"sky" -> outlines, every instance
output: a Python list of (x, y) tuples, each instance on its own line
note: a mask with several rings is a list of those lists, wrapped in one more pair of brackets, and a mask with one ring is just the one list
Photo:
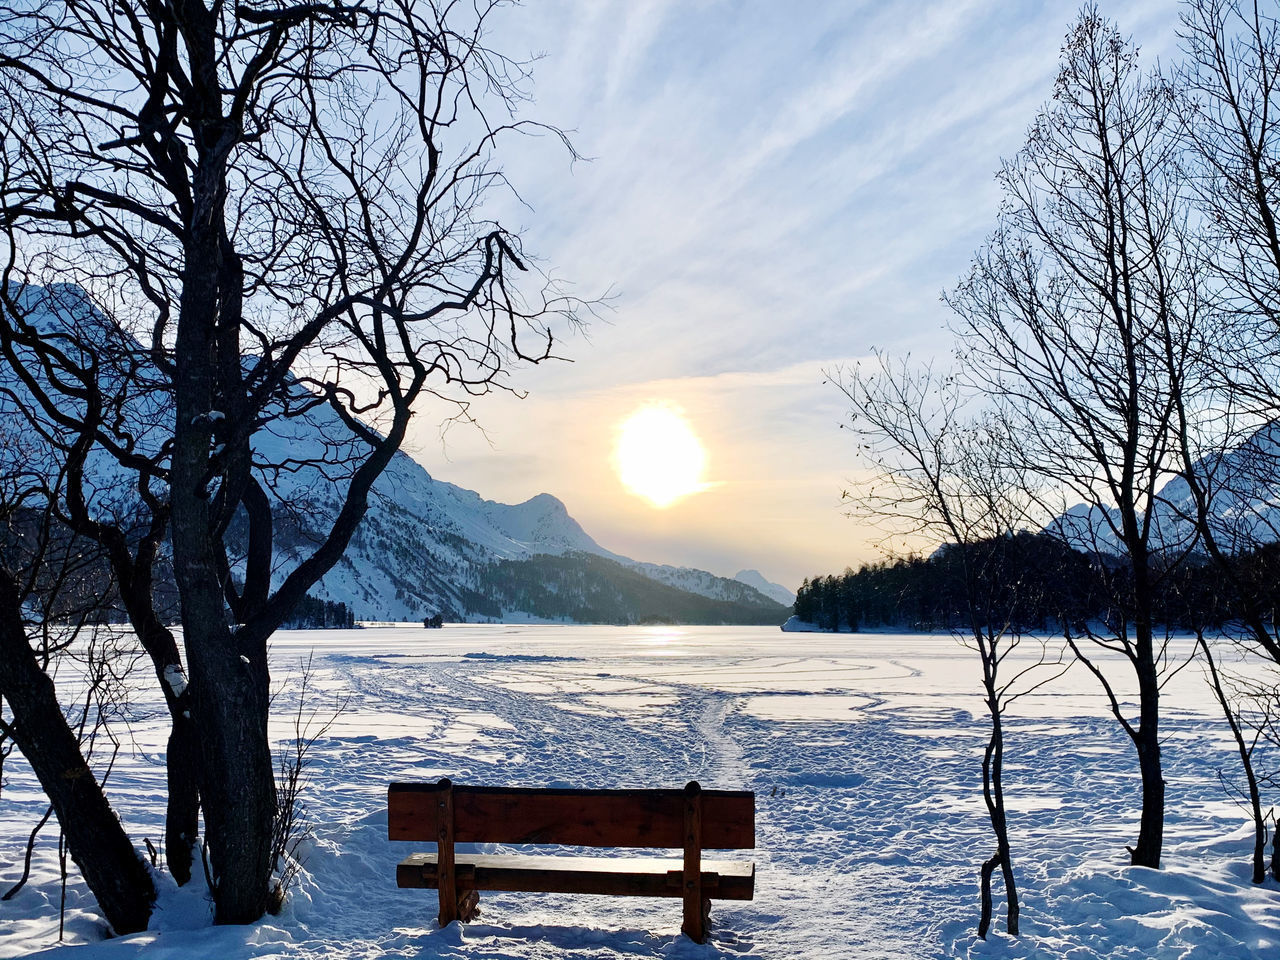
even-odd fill
[[(826, 379), (880, 349), (894, 356), (945, 357), (951, 348), (940, 293), (955, 283), (993, 225), (1000, 198), (993, 176), (1002, 158), (1015, 155), (1036, 112), (1050, 97), (1063, 37), (1078, 8), (1076, 3), (979, 0), (787, 3), (768, 0), (531, 0), (494, 16), (490, 45), (515, 58), (534, 57), (532, 95), (520, 115), (565, 129), (583, 160), (574, 161), (553, 136), (508, 139), (497, 156), (519, 195), (494, 198), (494, 214), (521, 234), (540, 267), (585, 299), (608, 297), (601, 316), (557, 346), (568, 360), (521, 371), (514, 381), (527, 396), (491, 395), (472, 408), (482, 427), (441, 429), (437, 411), (422, 410), (406, 449), (435, 476), (508, 503), (551, 492), (602, 546), (635, 559), (698, 567), (726, 577), (750, 567), (793, 590), (803, 578), (882, 558), (878, 534), (842, 514), (841, 494), (860, 473), (840, 394)], [(625, 488), (612, 461), (620, 423), (646, 403), (680, 411), (707, 451), (704, 481), (697, 492), (662, 509)], [(1177, 59), (1177, 5), (1171, 0), (1117, 0), (1100, 6), (1138, 44), (1147, 67)]]

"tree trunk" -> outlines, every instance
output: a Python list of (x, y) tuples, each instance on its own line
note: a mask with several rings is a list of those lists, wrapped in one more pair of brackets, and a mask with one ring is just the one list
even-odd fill
[(168, 793), (166, 815), (165, 850), (169, 870), (179, 885), (184, 885), (191, 879), (195, 845), (199, 830), (199, 746), (194, 723), (190, 717), (174, 716), (167, 744), (167, 783)]
[(1159, 869), (1161, 864), (1164, 818), (1165, 783), (1162, 775), (1159, 743), (1144, 731), (1138, 743), (1139, 762), (1142, 784), (1142, 807), (1139, 834), (1137, 845), (1129, 849), (1132, 865)]
[(1010, 936), (1019, 936), (1019, 929), (1020, 907), (1011, 859), (1011, 854), (1007, 837), (1007, 830), (1002, 829), (1000, 844), (1000, 860), (1004, 885), (1006, 893), (1006, 928)]
[(975, 633), (983, 645), (984, 683), (991, 720), (988, 743), (984, 753), (983, 770), (984, 797), (997, 843), (997, 853), (982, 865), (982, 917), (978, 933), (984, 940), (990, 923), (991, 906), (990, 877), (995, 866), (1001, 866), (1007, 904), (1006, 923), (1007, 931), (1012, 936), (1018, 936), (1020, 907), (1012, 864), (1006, 809), (1003, 793), (1003, 715), (995, 678), (996, 662), (995, 651), (988, 646), (991, 641), (983, 639), (980, 633)]
[[(272, 829), (276, 813), (276, 791), (268, 737), (269, 683), (265, 643), (248, 644), (243, 630), (230, 628), (208, 530), (207, 502), (199, 496), (208, 445), (207, 433), (174, 446), (173, 521), (175, 569), (180, 589), (192, 711), (195, 723), (200, 768), (199, 785), (214, 883), (215, 919), (216, 923), (249, 923), (261, 918), (267, 907)], [(210, 408), (180, 400), (190, 392), (179, 388), (178, 434), (200, 432), (181, 429)]]
[(1159, 680), (1152, 653), (1151, 636), (1148, 628), (1145, 638), (1141, 624), (1138, 628), (1138, 657), (1136, 668), (1139, 685), (1140, 722), (1132, 737), (1138, 754), (1142, 788), (1142, 807), (1138, 840), (1136, 846), (1129, 849), (1132, 865), (1160, 869), (1164, 824), (1165, 792), (1159, 736)]
[(1138, 840), (1135, 847), (1128, 848), (1132, 865), (1159, 869), (1162, 855), (1165, 803), (1165, 781), (1163, 777), (1159, 727), (1160, 677), (1156, 662), (1154, 635), (1154, 591), (1147, 540), (1138, 534), (1138, 514), (1130, 508), (1125, 516), (1128, 550), (1131, 558), (1134, 581), (1134, 641), (1132, 661), (1138, 684), (1139, 706), (1139, 723), (1129, 731), (1138, 755), (1142, 790), (1142, 805)]
[(215, 620), (212, 629), (199, 630), (187, 639), (195, 711), (199, 721), (201, 768), (200, 790), (214, 883), (215, 923), (250, 923), (260, 918), (267, 909), (271, 863), (271, 844), (277, 808), (273, 763), (267, 733), (269, 696), (265, 646), (241, 653), (240, 636)]
[(268, 739), (269, 681), (265, 641), (251, 641), (244, 629), (229, 627), (222, 580), (206, 475), (213, 436), (211, 413), (218, 398), (216, 358), (219, 303), (241, 292), (219, 289), (221, 251), (218, 234), (223, 194), (220, 168), (213, 162), (196, 172), (196, 215), (187, 248), (175, 354), (175, 431), (171, 491), (174, 568), (180, 594), (192, 709), (199, 745), (200, 773), (199, 784), (214, 884), (215, 923), (253, 923), (266, 912), (271, 866), (271, 845), (277, 801), (272, 758)]
[(11, 706), (13, 737), (36, 774), (57, 815), (73, 859), (115, 933), (121, 934), (140, 931), (146, 928), (156, 895), (151, 875), (137, 853), (82, 754), (79, 742), (58, 705), (54, 683), (38, 664), (21, 624), (17, 591), (9, 576), (0, 570), (0, 690)]
[(991, 891), (991, 879), (995, 868), (999, 863), (1001, 858), (999, 852), (982, 863), (980, 875), (980, 895), (981, 907), (980, 920), (977, 933), (980, 938), (985, 940), (990, 928), (993, 910), (993, 899)]
[(1202, 632), (1198, 637), (1198, 644), (1206, 659), (1212, 688), (1233, 735), (1245, 775), (1249, 794), (1251, 815), (1254, 823), (1254, 847), (1252, 857), (1252, 882), (1256, 884), (1264, 883), (1266, 876), (1265, 849), (1266, 833), (1266, 821), (1262, 808), (1258, 781), (1252, 762), (1252, 753), (1219, 675), (1214, 656)]
[(150, 568), (148, 563), (145, 577), (138, 581), (134, 571), (126, 569), (130, 576), (122, 584), (121, 594), (137, 635), (150, 657), (170, 714), (171, 727), (166, 750), (167, 785), (168, 789), (165, 836), (166, 857), (170, 872), (179, 885), (185, 885), (191, 879), (194, 856), (193, 851), (199, 833), (199, 747), (178, 646), (172, 632), (159, 621), (152, 606)]

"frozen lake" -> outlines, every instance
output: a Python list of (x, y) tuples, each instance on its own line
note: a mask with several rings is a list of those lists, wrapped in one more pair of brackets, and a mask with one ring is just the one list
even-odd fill
[[(941, 636), (783, 634), (775, 628), (641, 628), (467, 625), (428, 631), (416, 626), (280, 633), (272, 648), (283, 711), (275, 733), (289, 739), (300, 663), (312, 657), (311, 693), (303, 714), (337, 718), (315, 744), (306, 805), (314, 829), (301, 886), (283, 915), (248, 929), (208, 929), (202, 890), (165, 890), (151, 932), (99, 943), (90, 899), (73, 883), (66, 958), (174, 956), (435, 958), (808, 957), (1275, 957), (1280, 941), (1280, 888), (1248, 885), (1246, 815), (1224, 795), (1216, 770), (1234, 773), (1233, 753), (1197, 664), (1180, 672), (1166, 689), (1167, 870), (1129, 869), (1123, 844), (1135, 839), (1138, 805), (1136, 763), (1091, 677), (1078, 668), (1013, 707), (1006, 768), (1015, 860), (1023, 891), (1023, 937), (976, 942), (977, 870), (993, 846), (980, 795), (980, 759), (986, 730), (976, 654)], [(478, 922), (441, 931), (433, 928), (434, 892), (396, 890), (394, 864), (415, 848), (386, 841), (385, 788), (390, 781), (441, 778), (479, 784), (676, 787), (696, 778), (706, 787), (755, 790), (757, 797), (756, 900), (714, 904), (711, 944), (701, 947), (680, 937), (678, 901), (485, 893)], [(135, 838), (160, 836), (163, 723), (147, 702), (112, 776), (115, 804)], [(0, 905), (0, 956), (18, 955), (55, 946), (58, 893), (52, 839), (38, 847), (37, 879), (12, 902)], [(23, 767), (12, 765), (0, 809), (0, 881), (16, 875), (24, 833), (45, 808)], [(1040, 642), (1028, 641), (1021, 652), (1023, 665), (1041, 656)]]

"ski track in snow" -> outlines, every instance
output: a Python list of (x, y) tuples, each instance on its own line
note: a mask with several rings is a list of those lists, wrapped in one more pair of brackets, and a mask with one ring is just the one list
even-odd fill
[[(1165, 872), (1125, 868), (1123, 845), (1135, 836), (1138, 793), (1132, 749), (1100, 708), (1083, 714), (1093, 689), (1079, 677), (1010, 719), (1007, 777), (1015, 862), (1023, 894), (1023, 937), (1005, 937), (997, 899), (997, 929), (986, 944), (975, 939), (977, 868), (993, 847), (978, 784), (985, 727), (969, 654), (936, 639), (910, 646), (888, 637), (801, 641), (760, 631), (591, 632), (593, 628), (492, 628), (436, 631), (363, 631), (368, 653), (344, 651), (338, 638), (318, 637), (310, 682), (320, 718), (340, 696), (348, 705), (314, 745), (305, 805), (314, 832), (304, 849), (304, 875), (282, 916), (243, 928), (212, 928), (202, 883), (178, 891), (166, 878), (150, 932), (103, 942), (92, 900), (76, 878), (69, 889), (68, 947), (56, 945), (58, 886), (52, 829), (38, 847), (33, 881), (13, 902), (0, 904), (0, 957), (50, 949), (61, 960), (191, 957), (412, 958), (774, 958), (1093, 957), (1274, 958), (1280, 948), (1280, 889), (1248, 885), (1243, 817), (1224, 797), (1214, 771), (1230, 767), (1229, 745), (1204, 709), (1182, 709), (1165, 722), (1169, 799)], [(440, 931), (434, 925), (435, 892), (395, 889), (394, 865), (417, 846), (386, 841), (386, 784), (443, 777), (464, 783), (674, 788), (696, 778), (707, 788), (753, 789), (757, 796), (757, 850), (731, 854), (757, 863), (756, 900), (713, 903), (711, 943), (699, 946), (680, 936), (678, 900), (483, 893), (478, 921)], [(135, 838), (161, 834), (163, 770), (155, 754), (163, 729), (155, 719), (137, 732), (142, 756), (122, 756), (112, 775), (117, 806)], [(21, 842), (43, 805), (26, 768), (10, 760), (0, 810), (0, 883), (20, 873)], [(286, 678), (309, 639), (299, 634), (274, 651), (277, 678)], [(284, 680), (281, 718), (296, 706), (296, 691)], [(292, 737), (285, 720), (272, 733)]]

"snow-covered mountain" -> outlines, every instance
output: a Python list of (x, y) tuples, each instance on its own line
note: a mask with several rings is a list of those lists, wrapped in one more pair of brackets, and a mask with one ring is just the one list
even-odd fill
[[(1280, 539), (1280, 422), (1263, 426), (1234, 449), (1205, 457), (1194, 468), (1209, 494), (1210, 527), (1218, 543), (1229, 552), (1239, 552)], [(1194, 545), (1196, 506), (1188, 481), (1179, 475), (1160, 488), (1152, 514), (1152, 544), (1158, 548), (1182, 550)], [(1120, 522), (1117, 510), (1078, 503), (1048, 524), (1045, 531), (1057, 534), (1079, 550), (1121, 553), (1117, 530)]]
[(795, 603), (796, 596), (794, 592), (779, 584), (769, 581), (758, 571), (754, 569), (744, 569), (735, 574), (733, 579), (745, 584), (785, 606), (790, 606)]
[[(591, 566), (593, 590), (612, 572), (628, 568), (679, 590), (743, 607), (749, 617), (785, 619), (785, 610), (751, 586), (699, 570), (636, 562), (601, 547), (577, 523), (558, 499), (544, 492), (520, 504), (503, 504), (436, 478), (407, 454), (400, 451), (374, 485), (367, 512), (342, 559), (310, 592), (318, 599), (345, 602), (361, 620), (416, 620), (437, 612), (453, 618), (508, 616), (524, 620), (547, 615), (539, 610), (507, 610), (493, 576), (502, 563), (546, 555), (570, 558), (596, 556), (616, 563)], [(318, 404), (302, 416), (274, 419), (251, 438), (259, 477), (271, 498), (278, 528), (273, 583), (278, 585), (311, 551), (341, 507), (343, 491), (362, 449), (343, 422), (327, 405)], [(111, 334), (111, 328), (76, 287), (23, 290), (22, 297), (41, 329)], [(132, 399), (124, 415), (146, 428), (136, 431), (150, 449), (160, 450), (171, 414), (159, 408), (167, 396), (162, 380), (135, 341), (121, 342), (115, 353), (129, 358), (128, 376), (155, 388)], [(95, 507), (118, 517), (131, 484), (112, 458), (104, 455), (90, 464), (100, 477)], [(30, 461), (41, 442), (33, 435), (20, 443), (6, 434), (0, 469), (15, 455)], [(12, 371), (0, 368), (0, 385), (19, 397), (25, 393)], [(12, 426), (22, 419), (4, 406), (17, 402), (0, 388), (0, 414)], [(648, 609), (635, 616), (654, 616)]]

